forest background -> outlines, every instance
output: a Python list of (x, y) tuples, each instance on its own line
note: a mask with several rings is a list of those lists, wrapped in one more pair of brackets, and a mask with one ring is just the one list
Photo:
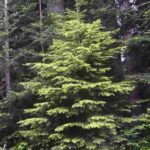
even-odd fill
[(149, 0), (0, 0), (0, 146), (4, 150), (8, 149), (19, 150), (113, 150), (150, 150), (150, 61), (150, 4)]

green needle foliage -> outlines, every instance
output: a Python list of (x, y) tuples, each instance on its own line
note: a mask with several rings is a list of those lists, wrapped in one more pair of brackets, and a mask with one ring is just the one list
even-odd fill
[[(138, 6), (138, 10), (133, 15), (128, 12), (129, 15), (134, 25), (134, 26), (138, 26), (136, 36), (135, 34), (133, 38), (131, 38), (128, 44), (128, 56), (129, 56), (127, 61), (129, 67), (132, 66), (134, 67), (128, 76), (131, 80), (136, 80), (137, 87), (136, 89), (138, 96), (138, 100), (134, 101), (135, 107), (135, 108), (132, 112), (132, 117), (122, 120), (122, 125), (120, 126), (121, 130), (121, 134), (120, 134), (123, 138), (123, 142), (126, 146), (126, 149), (137, 150), (149, 150), (150, 148), (150, 113), (149, 109), (150, 105), (150, 85), (149, 87), (150, 79), (150, 73), (149, 75), (150, 70), (149, 66), (150, 62), (150, 50), (149, 52), (150, 44), (150, 34), (149, 30), (150, 22), (150, 18), (149, 20), (150, 13), (149, 9), (150, 3), (148, 0), (142, 0), (138, 1), (138, 0), (136, 2)], [(127, 24), (131, 26), (132, 22)]]
[(112, 148), (110, 147), (114, 142), (114, 138), (117, 133), (116, 129), (115, 116), (105, 112), (107, 108), (106, 104), (118, 94), (128, 94), (132, 89), (131, 85), (126, 81), (113, 82), (113, 78), (110, 74), (111, 68), (111, 62), (114, 60), (124, 47), (119, 45), (116, 40), (111, 37), (111, 33), (104, 31), (99, 20), (95, 21), (92, 23), (85, 23), (82, 19), (82, 14), (69, 10), (60, 22), (57, 22), (57, 37), (53, 40), (53, 44), (48, 52), (42, 55), (44, 60), (41, 62), (29, 64), (31, 68), (37, 71), (37, 77), (29, 82), (23, 83), (26, 88), (32, 90), (32, 92), (38, 96), (37, 101), (32, 108), (24, 110), (26, 115), (27, 113), (28, 118), (19, 122), (21, 129), (20, 133), (28, 146), (28, 149), (38, 149), (38, 148), (46, 150), (50, 149), (53, 150), (95, 150)]
[[(44, 9), (42, 6), (42, 14), (43, 12), (42, 21), (42, 32), (41, 34), (39, 22), (40, 18), (39, 13), (39, 1), (31, 0), (32, 1), (24, 0), (14, 0), (9, 2), (8, 8), (9, 28), (9, 33), (5, 34), (4, 13), (4, 6), (0, 4), (0, 125), (0, 147), (3, 147), (4, 143), (6, 143), (7, 147), (11, 147), (16, 141), (15, 136), (16, 132), (17, 134), (18, 126), (17, 122), (22, 119), (23, 115), (23, 109), (27, 108), (32, 106), (34, 102), (34, 95), (31, 102), (26, 100), (31, 99), (31, 94), (25, 91), (22, 91), (23, 87), (18, 84), (21, 82), (34, 76), (34, 72), (28, 69), (24, 64), (28, 62), (40, 61), (41, 59), (38, 54), (38, 53), (42, 51), (41, 44), (42, 43), (45, 51), (47, 50), (48, 46), (51, 42), (52, 37), (53, 35), (53, 31), (52, 18), (45, 9), (46, 9), (44, 3)], [(5, 77), (6, 59), (6, 52), (9, 52), (10, 57), (9, 60), (9, 67), (11, 74), (11, 92), (6, 96)], [(9, 51), (4, 48), (5, 44), (5, 40), (8, 38), (9, 40)]]

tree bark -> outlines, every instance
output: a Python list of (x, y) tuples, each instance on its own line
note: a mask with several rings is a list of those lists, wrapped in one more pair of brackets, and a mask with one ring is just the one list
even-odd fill
[(64, 0), (55, 0), (55, 2), (54, 11), (59, 13), (63, 13), (65, 8), (64, 7)]
[(8, 11), (8, 0), (5, 0), (4, 3), (4, 20), (5, 28), (5, 32), (7, 35), (6, 39), (5, 40), (5, 47), (6, 55), (5, 57), (6, 61), (5, 72), (6, 86), (6, 94), (8, 94), (10, 92), (11, 88), (11, 84), (10, 69), (10, 63), (9, 48), (9, 35), (8, 37), (9, 31), (9, 26)]
[(47, 0), (47, 8), (48, 14), (50, 12), (63, 13), (64, 13), (65, 7), (64, 0)]
[[(124, 53), (121, 54), (121, 59), (122, 61), (126, 60), (127, 62), (127, 72), (128, 74), (132, 74), (134, 73), (134, 69), (135, 67), (132, 60), (133, 60), (132, 56), (127, 55), (129, 56), (128, 57), (126, 56), (125, 58)], [(132, 7), (128, 4), (130, 3), (134, 3), (133, 4), (137, 1), (135, 0), (130, 1), (126, 0), (123, 0), (121, 4), (120, 4), (118, 0), (115, 0), (116, 4), (118, 5), (119, 9), (121, 12), (128, 11), (129, 7), (130, 8)], [(126, 41), (133, 37), (134, 29), (132, 26), (131, 28), (126, 31), (127, 32), (122, 35), (123, 39), (124, 40)], [(140, 98), (139, 95), (139, 89), (136, 87), (134, 91), (129, 95), (129, 100), (132, 101), (136, 100)], [(124, 20), (122, 20), (118, 15), (118, 24), (121, 28), (122, 27)]]
[[(43, 25), (42, 16), (43, 18), (42, 11), (42, 4), (41, 0), (39, 0), (39, 5), (40, 19), (39, 23), (40, 25), (40, 31), (41, 35), (42, 35)], [(44, 48), (42, 36), (41, 36), (41, 48), (43, 52), (44, 50)]]

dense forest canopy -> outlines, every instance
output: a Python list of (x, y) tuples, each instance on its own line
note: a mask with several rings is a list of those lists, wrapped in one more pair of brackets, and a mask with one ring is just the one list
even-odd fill
[(0, 149), (5, 150), (150, 150), (150, 4), (149, 0), (0, 0)]

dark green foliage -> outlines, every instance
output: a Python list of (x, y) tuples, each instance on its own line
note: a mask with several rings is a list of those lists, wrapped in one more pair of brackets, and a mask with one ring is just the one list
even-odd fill
[[(17, 132), (18, 128), (17, 122), (24, 117), (23, 114), (23, 109), (30, 107), (34, 103), (35, 97), (29, 92), (23, 91), (22, 92), (23, 88), (20, 84), (20, 82), (25, 81), (35, 75), (34, 71), (29, 70), (25, 63), (29, 62), (40, 61), (41, 59), (38, 53), (41, 52), (41, 37), (44, 47), (45, 52), (52, 40), (53, 32), (52, 17), (47, 14), (48, 13), (43, 13), (43, 25), (42, 34), (40, 31), (39, 18), (39, 14), (38, 1), (32, 1), (28, 2), (28, 0), (22, 0), (13, 2), (15, 1), (9, 3), (9, 18), (10, 27), (9, 31), (9, 35), (6, 35), (4, 31), (4, 27), (3, 18), (1, 18), (1, 24), (0, 29), (1, 27), (0, 40), (1, 44), (0, 48), (3, 48), (4, 42), (6, 37), (8, 36), (9, 40), (10, 50), (9, 49), (10, 56), (10, 60), (11, 82), (11, 88), (12, 92), (8, 93), (10, 94), (6, 96), (4, 71), (6, 66), (5, 61), (5, 55), (6, 51), (4, 49), (0, 53), (0, 122), (2, 122), (0, 128), (0, 147), (6, 142), (8, 147), (11, 147), (18, 139), (14, 138)], [(43, 9), (42, 12), (46, 12)]]
[(118, 10), (116, 9), (117, 7), (115, 3), (115, 1), (111, 0), (88, 0), (86, 4), (84, 9), (85, 15), (86, 13), (85, 17), (87, 21), (98, 20), (96, 19), (101, 19), (103, 27), (107, 27), (107, 31), (109, 29), (116, 29), (118, 27), (117, 22), (117, 12)]
[(128, 46), (127, 66), (131, 65), (132, 69), (129, 76), (128, 77), (133, 80), (136, 80), (137, 84), (136, 91), (138, 95), (138, 100), (134, 101), (134, 105), (135, 103), (137, 108), (132, 111), (132, 115), (134, 116), (134, 120), (131, 120), (129, 124), (128, 122), (128, 127), (126, 126), (122, 126), (123, 136), (126, 140), (126, 145), (127, 149), (144, 150), (148, 150), (150, 147), (149, 124), (150, 126), (149, 119), (149, 113), (150, 99), (149, 101), (150, 95), (150, 85), (149, 87), (150, 79), (149, 70), (150, 58), (150, 54), (149, 50), (150, 46), (149, 21), (149, 8), (150, 4), (148, 0), (144, 0), (140, 1), (137, 1), (138, 9), (134, 15), (133, 17), (129, 12), (129, 14), (131, 17), (132, 22), (134, 26), (138, 27), (136, 33), (132, 39), (130, 39)]

